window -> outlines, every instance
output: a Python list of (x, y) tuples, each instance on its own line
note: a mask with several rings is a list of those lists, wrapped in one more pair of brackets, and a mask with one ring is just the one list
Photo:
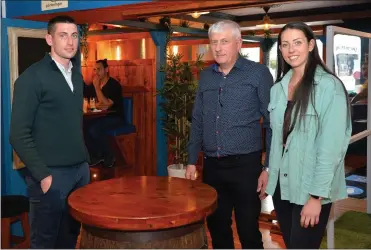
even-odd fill
[(240, 53), (246, 58), (252, 61), (254, 61), (260, 63), (260, 47), (252, 47), (248, 48), (241, 48)]

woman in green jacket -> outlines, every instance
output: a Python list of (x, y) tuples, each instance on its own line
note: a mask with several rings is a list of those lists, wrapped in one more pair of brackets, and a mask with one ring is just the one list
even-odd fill
[(312, 31), (305, 23), (297, 22), (287, 24), (281, 31), (278, 37), (278, 61), (277, 80), (271, 90), (271, 99), (268, 109), (270, 113), (272, 135), (269, 176), (266, 193), (272, 195), (275, 209), (285, 243), (287, 248), (319, 248), (328, 220), (332, 203), (337, 200), (347, 198), (344, 169), (344, 160), (351, 134), (351, 121), (349, 105), (346, 89), (340, 79), (333, 74), (325, 65), (319, 55), (315, 37)]

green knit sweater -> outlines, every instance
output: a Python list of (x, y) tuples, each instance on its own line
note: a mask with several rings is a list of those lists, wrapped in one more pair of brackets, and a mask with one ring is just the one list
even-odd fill
[(72, 67), (72, 79), (74, 90), (72, 92), (63, 75), (48, 53), (44, 58), (31, 66), (23, 72), (16, 81), (14, 87), (11, 121), (10, 136), (10, 142), (16, 152), (25, 165), (30, 171), (33, 177), (39, 181), (51, 174), (48, 167), (72, 166), (89, 160), (89, 158), (84, 141), (82, 128), (83, 114), (83, 79), (78, 67)]

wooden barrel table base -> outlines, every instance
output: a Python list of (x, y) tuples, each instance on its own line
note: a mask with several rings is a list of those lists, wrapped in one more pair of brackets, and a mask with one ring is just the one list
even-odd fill
[(73, 192), (68, 199), (71, 215), (82, 224), (81, 231), (80, 248), (85, 249), (154, 249), (203, 249), (208, 248), (205, 220), (217, 207), (217, 194), (215, 189), (201, 182), (169, 177), (143, 176), (129, 176), (92, 183)]
[(197, 223), (180, 227), (156, 231), (139, 232), (131, 231), (123, 231), (102, 229), (85, 225), (82, 226), (80, 248), (85, 249), (165, 249), (207, 249), (208, 247), (205, 224), (204, 221)]

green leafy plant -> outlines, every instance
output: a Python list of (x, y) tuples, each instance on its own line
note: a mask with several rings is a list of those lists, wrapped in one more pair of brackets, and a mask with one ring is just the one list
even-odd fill
[(239, 54), (240, 56), (245, 58), (248, 59), (249, 58), (249, 54), (247, 53), (245, 54), (240, 51)]
[(166, 114), (163, 120), (164, 130), (168, 139), (170, 152), (174, 159), (174, 163), (180, 168), (181, 164), (186, 164), (188, 155), (187, 150), (187, 145), (189, 138), (191, 123), (192, 111), (194, 103), (197, 85), (196, 75), (198, 74), (203, 67), (202, 55), (198, 55), (196, 61), (192, 62), (184, 62), (180, 59), (184, 56), (180, 54), (169, 54), (167, 57), (167, 64), (161, 67), (160, 72), (164, 72), (165, 76), (164, 84), (162, 88), (157, 90), (157, 94), (162, 97), (164, 101), (160, 105), (162, 111)]
[(173, 30), (170, 17), (166, 16), (165, 16), (160, 19), (159, 18), (159, 23), (165, 28), (167, 32), (165, 44), (165, 57), (168, 53), (169, 45), (171, 39), (172, 33), (173, 35)]
[(80, 25), (79, 33), (80, 37), (80, 48), (82, 53), (83, 53), (84, 61), (85, 67), (88, 59), (88, 55), (89, 49), (87, 38), (88, 38), (89, 25), (87, 24), (84, 24)]

